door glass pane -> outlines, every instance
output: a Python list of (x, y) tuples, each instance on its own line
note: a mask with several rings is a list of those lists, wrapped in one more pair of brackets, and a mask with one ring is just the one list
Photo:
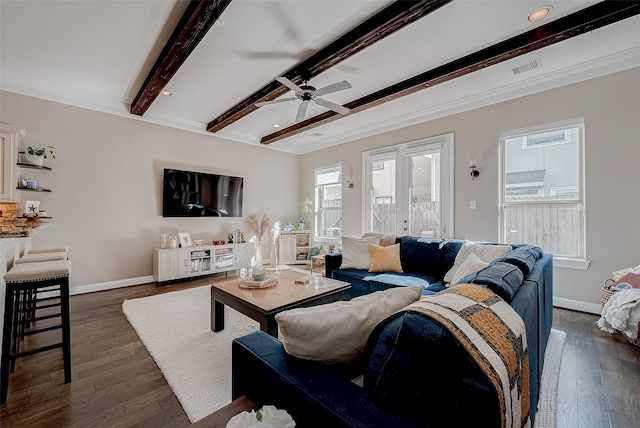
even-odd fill
[(396, 191), (396, 160), (385, 160), (371, 163), (372, 185), (372, 194), (370, 199), (372, 204), (371, 209), (371, 232), (389, 234), (396, 234), (396, 206), (397, 202)]
[(440, 222), (440, 153), (433, 153), (409, 156), (410, 173), (409, 178), (409, 208), (408, 235), (428, 237), (441, 237)]

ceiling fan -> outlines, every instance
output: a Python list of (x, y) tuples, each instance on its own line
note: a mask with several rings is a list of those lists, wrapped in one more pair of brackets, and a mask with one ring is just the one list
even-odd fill
[(294, 97), (285, 98), (262, 102), (254, 104), (258, 107), (284, 102), (296, 100), (302, 100), (297, 112), (295, 122), (302, 122), (305, 118), (308, 104), (312, 101), (319, 105), (344, 115), (349, 113), (350, 109), (318, 97), (323, 95), (351, 88), (351, 84), (347, 81), (343, 81), (332, 84), (319, 89), (309, 85), (308, 80), (304, 80), (301, 86), (296, 85), (292, 81), (285, 77), (278, 77), (274, 78), (281, 83), (294, 91), (295, 95)]

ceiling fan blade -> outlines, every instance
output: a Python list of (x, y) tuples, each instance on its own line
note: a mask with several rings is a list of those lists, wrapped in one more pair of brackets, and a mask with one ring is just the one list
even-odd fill
[(280, 76), (275, 78), (277, 81), (286, 86), (295, 92), (303, 92), (303, 90), (302, 89), (287, 78), (282, 76)]
[(352, 88), (352, 86), (349, 82), (345, 81), (341, 81), (324, 87), (317, 90), (316, 90), (315, 94), (316, 96), (320, 96), (331, 93), (347, 89)]
[(273, 104), (295, 100), (298, 99), (295, 97), (288, 97), (290, 98), (277, 99), (269, 101), (255, 103), (255, 106), (260, 107)]
[(305, 119), (307, 108), (307, 107), (309, 103), (308, 101), (303, 101), (300, 105), (298, 109), (295, 121), (296, 123), (301, 122)]
[(340, 114), (345, 115), (349, 113), (350, 109), (347, 108), (335, 103), (322, 99), (316, 98), (315, 100), (316, 104), (318, 104), (336, 112)]

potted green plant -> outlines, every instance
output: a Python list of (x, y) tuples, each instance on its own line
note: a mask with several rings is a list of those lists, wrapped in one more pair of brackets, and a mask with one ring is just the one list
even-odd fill
[(22, 153), (21, 163), (38, 166), (43, 166), (44, 160), (50, 157), (55, 159), (54, 150), (57, 149), (53, 146), (49, 145), (50, 146), (41, 147), (29, 146), (24, 153)]

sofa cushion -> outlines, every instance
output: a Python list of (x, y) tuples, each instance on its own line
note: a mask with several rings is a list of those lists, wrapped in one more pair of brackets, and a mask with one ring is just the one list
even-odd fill
[(504, 255), (499, 257), (495, 260), (512, 264), (518, 267), (522, 272), (525, 277), (530, 273), (534, 266), (536, 261), (541, 258), (543, 254), (543, 250), (538, 247), (527, 245), (523, 245)]
[(391, 235), (376, 233), (372, 233), (371, 232), (363, 234), (362, 238), (373, 237), (379, 237), (380, 240), (379, 243), (380, 246), (385, 247), (390, 246), (396, 244), (396, 235)]
[(402, 266), (404, 272), (441, 277), (442, 273), (443, 243), (443, 239), (422, 238), (410, 236), (404, 236), (397, 239), (400, 244), (400, 255)]
[(488, 263), (512, 250), (510, 245), (479, 244), (469, 240), (465, 240), (464, 244), (456, 255), (455, 262), (452, 268), (445, 274), (444, 279), (445, 282), (451, 283), (456, 272), (462, 264), (468, 258), (470, 254), (474, 254), (483, 261)]
[(342, 263), (340, 267), (342, 269), (352, 268), (355, 269), (369, 269), (371, 262), (369, 247), (370, 244), (379, 244), (379, 237), (375, 236), (374, 237), (360, 238), (342, 237)]
[(392, 315), (378, 325), (370, 336), (363, 355), (365, 360), (364, 387), (380, 405), (412, 421), (433, 427), (500, 426), (499, 403), (491, 383), (460, 347), (454, 336), (438, 322), (419, 312), (400, 312)]
[(400, 260), (400, 244), (396, 244), (386, 247), (378, 246), (380, 245), (370, 244), (369, 249), (371, 258), (371, 262), (369, 272), (402, 272), (402, 268)]
[(459, 280), (466, 276), (470, 274), (478, 271), (488, 266), (489, 263), (483, 261), (478, 257), (472, 253), (462, 264), (458, 269), (455, 274), (449, 286), (452, 286), (458, 283)]
[(282, 341), (287, 353), (300, 358), (328, 363), (352, 363), (359, 357), (371, 332), (377, 324), (389, 315), (418, 300), (422, 291), (422, 287), (399, 287), (355, 298), (349, 301), (342, 301), (305, 308), (298, 308), (282, 312), (276, 315)]
[(519, 268), (508, 263), (502, 262), (495, 262), (483, 269), (466, 276), (461, 279), (457, 284), (467, 283), (471, 283), (485, 286), (493, 291), (508, 302), (510, 302), (522, 284), (524, 277)]

